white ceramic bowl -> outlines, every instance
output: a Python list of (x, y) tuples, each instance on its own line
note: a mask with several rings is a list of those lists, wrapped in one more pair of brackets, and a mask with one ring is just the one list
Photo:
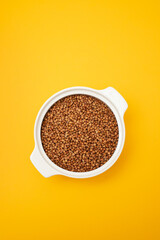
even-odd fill
[[(128, 106), (126, 102), (122, 96), (113, 88), (109, 87), (103, 90), (96, 90), (91, 88), (83, 87), (74, 87), (65, 89), (55, 94), (47, 100), (41, 108), (37, 116), (35, 124), (34, 131), (35, 147), (30, 157), (31, 161), (38, 171), (45, 177), (49, 177), (55, 175), (62, 175), (75, 178), (85, 178), (92, 177), (98, 175), (102, 173), (111, 167), (116, 161), (120, 155), (124, 145), (125, 137), (125, 128), (124, 123), (123, 116)], [(41, 138), (41, 125), (44, 117), (46, 113), (52, 105), (60, 99), (70, 95), (74, 95), (75, 94), (84, 94), (92, 96), (97, 98), (101, 100), (108, 105), (115, 115), (118, 123), (119, 133), (119, 138), (117, 146), (115, 151), (111, 158), (102, 166), (94, 170), (87, 172), (72, 172), (61, 168), (55, 164), (49, 159), (44, 150), (42, 145)]]

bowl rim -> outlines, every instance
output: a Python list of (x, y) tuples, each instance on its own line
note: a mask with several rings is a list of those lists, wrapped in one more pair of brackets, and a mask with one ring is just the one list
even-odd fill
[[(60, 91), (54, 94), (44, 103), (39, 111), (35, 122), (34, 131), (34, 135), (35, 145), (37, 148), (40, 154), (48, 165), (52, 168), (55, 173), (52, 175), (63, 175), (68, 177), (77, 178), (86, 178), (95, 176), (100, 174), (104, 172), (110, 168), (117, 160), (121, 153), (124, 145), (125, 137), (125, 127), (124, 123), (123, 116), (120, 115), (119, 111), (115, 105), (107, 96), (107, 93), (105, 96), (104, 90), (98, 90), (86, 87), (70, 87), (72, 88), (67, 88)], [(45, 152), (42, 145), (41, 136), (41, 126), (45, 115), (49, 109), (54, 103), (63, 98), (70, 95), (74, 95), (76, 94), (84, 94), (89, 95), (95, 97), (99, 99), (109, 106), (116, 118), (118, 125), (119, 133), (119, 137), (117, 146), (115, 151), (111, 157), (105, 164), (98, 168), (87, 172), (75, 172), (69, 171), (60, 167), (51, 161)]]

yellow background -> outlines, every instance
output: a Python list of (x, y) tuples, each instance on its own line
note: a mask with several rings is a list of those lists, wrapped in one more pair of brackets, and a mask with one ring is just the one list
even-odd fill
[[(76, 239), (89, 240), (87, 239), (133, 240), (160, 239), (160, 157), (159, 153), (160, 119), (160, 6), (159, 1), (103, 1), (99, 0), (51, 1), (1, 1), (0, 12), (0, 82), (1, 86), (0, 99), (1, 106), (0, 133), (0, 239), (4, 240), (39, 239), (56, 240), (65, 239), (69, 240)], [(60, 90), (72, 86), (84, 86), (101, 89), (111, 86), (115, 88), (124, 96), (129, 106), (124, 118), (126, 126), (126, 142), (120, 158), (110, 170), (94, 178), (78, 180), (60, 176), (56, 176), (46, 179), (41, 176), (31, 163), (29, 158), (34, 147), (33, 130), (35, 118), (42, 104), (52, 95)]]

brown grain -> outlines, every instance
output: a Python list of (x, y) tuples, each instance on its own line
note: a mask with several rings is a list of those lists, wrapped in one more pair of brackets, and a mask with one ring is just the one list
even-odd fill
[(71, 95), (57, 101), (47, 112), (43, 120), (41, 130), (41, 138), (43, 147), (45, 152), (52, 162), (53, 162), (60, 167), (73, 172), (84, 172), (93, 170), (105, 164), (112, 156), (117, 146), (119, 136), (118, 125), (115, 116), (109, 107), (105, 103), (98, 99), (88, 95)]

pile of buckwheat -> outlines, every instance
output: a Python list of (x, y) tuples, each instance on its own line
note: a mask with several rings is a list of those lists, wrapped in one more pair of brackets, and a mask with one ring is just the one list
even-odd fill
[(117, 146), (119, 136), (118, 125), (115, 116), (109, 107), (105, 103), (98, 99), (88, 95), (83, 95), (71, 95), (57, 101), (47, 112), (43, 120), (41, 130), (41, 138), (43, 147), (45, 152), (52, 162), (64, 169), (75, 172), (84, 172), (93, 170), (98, 168), (107, 162), (113, 154)]

